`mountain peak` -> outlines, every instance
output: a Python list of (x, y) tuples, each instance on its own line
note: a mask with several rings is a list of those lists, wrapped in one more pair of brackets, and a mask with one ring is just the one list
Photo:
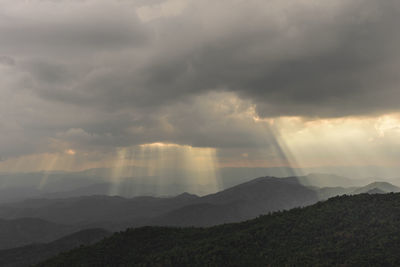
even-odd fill
[(379, 182), (374, 182), (367, 185), (363, 187), (359, 188), (353, 192), (354, 194), (367, 193), (368, 193), (373, 190), (378, 190), (384, 192), (382, 193), (396, 192), (400, 192), (400, 188), (390, 183), (386, 182), (378, 181)]

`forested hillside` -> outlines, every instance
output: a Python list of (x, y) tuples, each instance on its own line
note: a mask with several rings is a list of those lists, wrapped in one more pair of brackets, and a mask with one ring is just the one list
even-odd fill
[(102, 229), (90, 229), (86, 230), (83, 230), (64, 237), (49, 243), (40, 243), (32, 244), (21, 247), (3, 250), (0, 250), (0, 267), (20, 267), (31, 266), (40, 262), (50, 257), (56, 256), (58, 254), (63, 251), (67, 251), (79, 246), (92, 244), (97, 242), (105, 237), (110, 236), (112, 233)]
[(39, 265), (44, 267), (53, 266), (295, 266), (330, 266), (334, 265), (353, 266), (400, 266), (400, 194), (389, 194), (366, 194), (336, 197), (304, 208), (296, 208), (289, 211), (277, 212), (241, 223), (229, 224), (206, 228), (182, 228), (148, 227), (133, 229), (118, 233), (92, 246), (82, 247), (60, 255)]

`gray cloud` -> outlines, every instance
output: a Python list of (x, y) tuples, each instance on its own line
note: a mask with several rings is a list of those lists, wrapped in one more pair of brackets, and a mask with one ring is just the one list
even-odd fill
[[(212, 90), (225, 89), (255, 101), (260, 116), (296, 115), (330, 117), (384, 112), (397, 109), (398, 55), (399, 36), (395, 26), (398, 22), (398, 4), (394, 1), (379, 3), (371, 0), (355, 1), (339, 1), (337, 5), (325, 4), (312, 5), (308, 0), (284, 7), (274, 0), (266, 4), (256, 1), (249, 3), (241, 3), (230, 13), (223, 10), (224, 6), (232, 6), (227, 2), (193, 4), (178, 17), (157, 20), (146, 26), (158, 33), (149, 38), (145, 46), (124, 54), (116, 53), (101, 65), (94, 66), (91, 72), (82, 78), (73, 90), (50, 90), (46, 95), (62, 101), (74, 101), (72, 94), (82, 103), (95, 104), (112, 109), (133, 105), (145, 108), (174, 103), (184, 100), (188, 96), (197, 95)], [(270, 5), (271, 11), (265, 9)]]
[(4, 56), (0, 56), (0, 64), (11, 66), (15, 65), (15, 61), (12, 57)]
[[(311, 117), (333, 117), (376, 114), (391, 111), (398, 111), (399, 57), (400, 34), (396, 28), (399, 22), (400, 4), (396, 1), (360, 0), (356, 1), (344, 0), (316, 2), (307, 0), (289, 1), (226, 1), (186, 1), (186, 8), (174, 15), (162, 16), (144, 23), (137, 17), (138, 7), (146, 5), (155, 7), (163, 1), (31, 1), (10, 1), (1, 2), (0, 23), (0, 85), (2, 121), (5, 130), (0, 143), (4, 156), (21, 154), (39, 150), (35, 145), (25, 145), (18, 151), (12, 152), (12, 147), (34, 143), (45, 144), (55, 139), (83, 147), (111, 147), (133, 145), (149, 142), (171, 142), (201, 146), (226, 147), (267, 145), (275, 141), (267, 125), (261, 126), (242, 114), (253, 108), (261, 118), (292, 115)], [(227, 103), (231, 108), (223, 111), (219, 108), (226, 99), (238, 97), (244, 107), (238, 111), (234, 107), (237, 103)], [(17, 132), (11, 139), (6, 136), (12, 127)]]

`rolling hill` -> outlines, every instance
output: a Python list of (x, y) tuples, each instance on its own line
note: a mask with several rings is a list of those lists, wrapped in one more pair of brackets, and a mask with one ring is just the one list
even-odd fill
[(4, 249), (9, 248), (16, 247), (29, 244), (35, 242), (48, 242), (56, 239), (68, 234), (75, 232), (77, 229), (71, 226), (46, 221), (42, 219), (36, 218), (19, 218), (10, 220), (0, 219), (0, 249)]
[[(167, 197), (163, 198), (146, 196), (127, 199), (122, 197), (98, 195), (68, 198), (50, 199), (31, 199), (25, 201), (0, 205), (0, 218), (7, 219), (12, 219), (29, 217), (41, 219), (60, 224), (74, 225), (78, 229), (98, 227), (116, 231), (131, 227), (135, 227), (147, 225), (203, 226), (209, 226), (224, 223), (241, 221), (254, 218), (260, 215), (270, 212), (308, 205), (338, 195), (364, 193), (376, 188), (384, 192), (398, 192), (400, 188), (384, 182), (376, 182), (363, 187), (326, 187), (322, 188), (303, 185), (310, 184), (318, 176), (312, 175), (307, 178), (303, 177), (291, 177), (285, 178), (263, 177), (252, 180), (216, 193), (200, 197), (186, 193), (173, 197)], [(330, 179), (343, 179), (337, 176), (325, 175), (323, 181)]]
[(284, 210), (312, 204), (318, 201), (318, 197), (315, 191), (302, 185), (295, 180), (269, 177), (261, 177), (253, 180), (217, 193), (209, 195), (195, 200), (195, 203), (172, 211), (149, 221), (148, 225), (198, 226), (208, 226), (225, 223), (242, 221), (248, 219), (254, 218), (262, 214), (279, 210)]
[(259, 215), (274, 211), (312, 204), (319, 200), (315, 191), (302, 185), (294, 179), (285, 179), (270, 177), (262, 177), (219, 192), (201, 197), (185, 193), (172, 198), (138, 197), (129, 199), (113, 196), (93, 196), (59, 199), (36, 199), (15, 203), (0, 205), (0, 218), (11, 219), (25, 217), (34, 217), (58, 223), (77, 225), (84, 227), (106, 227), (113, 230), (120, 230), (130, 226), (157, 225), (193, 225), (200, 226), (213, 225), (226, 222), (233, 222), (253, 218)]
[(0, 206), (0, 218), (5, 218), (10, 219), (24, 217), (34, 217), (58, 223), (80, 225), (105, 223), (109, 222), (118, 224), (124, 222), (138, 222), (145, 218), (150, 218), (162, 214), (166, 212), (186, 205), (193, 200), (197, 198), (197, 196), (187, 194), (183, 194), (178, 196), (170, 198), (140, 197), (129, 199), (113, 196), (90, 196), (60, 199), (35, 199), (9, 204), (4, 204)]
[(89, 245), (101, 240), (106, 237), (110, 236), (111, 232), (101, 229), (89, 229), (77, 232), (48, 243), (37, 243), (17, 248), (4, 250), (0, 250), (0, 266), (5, 267), (17, 267), (30, 266), (46, 259), (50, 257), (55, 256), (60, 252), (70, 250), (70, 249), (84, 245)]
[(83, 247), (61, 254), (38, 265), (42, 267), (63, 266), (368, 266), (400, 266), (400, 194), (365, 194), (337, 197), (303, 208), (298, 208), (263, 216), (246, 222), (222, 225), (209, 228), (184, 228), (148, 227), (126, 230), (91, 246)]
[(358, 188), (351, 193), (355, 194), (366, 193), (370, 191), (375, 189), (381, 191), (385, 193), (394, 192), (400, 192), (400, 188), (391, 184), (387, 182), (374, 182), (365, 186)]

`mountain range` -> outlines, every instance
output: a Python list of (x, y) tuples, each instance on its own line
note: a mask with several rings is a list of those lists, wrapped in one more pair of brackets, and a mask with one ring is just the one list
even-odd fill
[[(23, 173), (0, 173), (0, 203), (18, 202), (28, 198), (50, 198), (55, 199), (94, 195), (115, 195), (127, 198), (147, 195), (158, 197), (173, 196), (185, 192), (202, 196), (220, 191), (251, 180), (255, 177), (265, 176), (284, 177), (293, 176), (298, 177), (304, 185), (320, 187), (346, 187), (361, 186), (380, 179), (376, 178), (359, 179), (349, 179), (341, 176), (316, 172), (306, 175), (300, 174), (304, 171), (299, 169), (285, 168), (222, 168), (215, 182), (218, 187), (198, 183), (186, 177), (191, 173), (179, 174), (167, 170), (162, 176), (149, 176), (144, 170), (135, 167), (134, 171), (129, 169), (122, 172), (117, 184), (111, 178), (117, 170), (111, 169), (92, 169), (76, 172), (64, 172), (60, 171)], [(193, 177), (203, 177), (198, 173), (192, 173)], [(390, 183), (399, 184), (399, 179), (395, 179)]]
[[(262, 177), (240, 184), (219, 192), (201, 197), (192, 194), (184, 193), (174, 197), (157, 197), (145, 196), (130, 198), (126, 198), (118, 196), (96, 195), (59, 198), (38, 198), (0, 205), (0, 218), (6, 219), (27, 218), (31, 217), (38, 218), (61, 224), (88, 225), (96, 224), (100, 227), (109, 227), (112, 223), (115, 231), (127, 225), (135, 226), (164, 223), (170, 224), (167, 218), (187, 210), (191, 212), (197, 211), (204, 215), (202, 220), (198, 220), (200, 214), (196, 214), (196, 219), (191, 222), (199, 226), (203, 226), (248, 219), (268, 212), (312, 204), (321, 199), (358, 190), (354, 187), (348, 188), (321, 188), (310, 185), (315, 184), (321, 184), (321, 176), (326, 180), (345, 180), (345, 178), (329, 175), (311, 175), (302, 177), (277, 178), (273, 177)], [(216, 218), (213, 213), (219, 214), (220, 219)], [(397, 191), (394, 186), (391, 191)], [(388, 192), (386, 186), (383, 191)], [(185, 218), (190, 218), (189, 214)], [(186, 224), (190, 223), (189, 219)], [(181, 220), (180, 224), (184, 224)]]
[[(200, 197), (192, 194), (184, 193), (174, 197), (152, 197), (148, 196), (129, 198), (100, 195), (53, 199), (33, 199), (0, 205), (0, 249), (6, 249), (36, 243), (45, 243), (80, 230), (95, 228), (102, 228), (108, 231), (119, 231), (131, 227), (137, 227), (149, 225), (178, 226), (210, 226), (219, 224), (244, 221), (271, 212), (310, 205), (333, 196), (346, 194), (399, 192), (400, 188), (388, 183), (380, 182), (373, 183), (363, 187), (323, 187), (309, 186), (317, 176), (312, 175), (308, 177), (290, 177), (286, 178), (262, 177), (227, 189), (217, 193)], [(331, 178), (336, 176), (325, 176)]]

